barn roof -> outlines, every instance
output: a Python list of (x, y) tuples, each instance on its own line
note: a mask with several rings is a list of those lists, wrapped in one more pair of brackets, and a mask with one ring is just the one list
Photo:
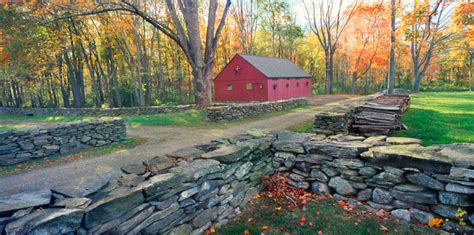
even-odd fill
[(288, 78), (309, 77), (313, 77), (307, 73), (289, 60), (288, 59), (267, 57), (251, 55), (239, 54), (240, 56), (269, 78)]

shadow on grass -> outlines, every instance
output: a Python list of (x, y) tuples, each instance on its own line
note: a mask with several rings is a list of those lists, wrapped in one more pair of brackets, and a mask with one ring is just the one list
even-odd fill
[[(423, 139), (423, 145), (446, 144), (457, 142), (463, 142), (474, 143), (474, 114), (468, 113), (464, 114), (452, 113), (446, 113), (425, 109), (413, 108), (403, 115), (403, 123), (407, 125), (409, 130), (399, 131), (394, 134), (396, 136), (402, 136)], [(448, 106), (452, 109), (454, 106)]]

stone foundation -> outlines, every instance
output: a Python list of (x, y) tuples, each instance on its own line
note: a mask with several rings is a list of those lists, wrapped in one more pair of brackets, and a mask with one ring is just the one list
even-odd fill
[(124, 121), (120, 119), (113, 119), (111, 120), (100, 120), (88, 122), (71, 123), (54, 126), (26, 129), (11, 131), (0, 131), (0, 166), (5, 166), (12, 165), (59, 154), (68, 153), (80, 149), (102, 146), (126, 139), (126, 129)]
[(22, 108), (4, 107), (0, 107), (0, 114), (19, 115), (26, 115), (31, 116), (36, 115), (59, 116), (104, 116), (115, 117), (119, 116), (142, 115), (151, 115), (163, 113), (170, 113), (184, 111), (192, 109), (194, 105), (181, 105), (171, 106), (165, 105), (163, 106), (137, 107), (109, 108), (41, 108)]
[[(326, 137), (317, 135), (286, 132), (274, 133), (253, 131), (251, 133), (213, 141), (209, 143), (181, 149), (173, 153), (138, 164), (122, 167), (123, 172), (112, 172), (94, 176), (88, 176), (50, 190), (42, 190), (4, 197), (0, 197), (0, 230), (7, 234), (41, 233), (110, 234), (200, 234), (211, 226), (220, 227), (239, 214), (242, 207), (262, 189), (261, 176), (279, 173), (287, 176), (288, 183), (321, 194), (332, 194), (336, 200), (361, 201), (370, 210), (385, 209), (394, 217), (426, 224), (429, 219), (437, 217), (451, 219), (443, 224), (443, 228), (450, 231), (472, 233), (474, 220), (473, 210), (474, 144), (457, 144), (427, 147), (421, 147), (417, 139), (377, 137), (337, 136)], [(461, 227), (453, 213), (459, 208), (468, 212), (463, 219), (468, 224)]]
[(307, 104), (307, 99), (303, 98), (296, 98), (292, 99), (275, 101), (259, 102), (240, 103), (218, 104), (211, 107), (207, 108), (206, 113), (207, 120), (215, 122), (223, 121), (227, 121), (239, 119), (269, 113), (276, 112), (288, 109), (298, 106)]

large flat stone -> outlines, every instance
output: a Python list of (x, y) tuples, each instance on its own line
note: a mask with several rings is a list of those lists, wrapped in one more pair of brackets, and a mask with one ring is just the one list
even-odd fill
[(8, 224), (5, 229), (6, 235), (21, 234), (63, 234), (73, 232), (79, 228), (85, 211), (78, 209), (48, 209), (36, 211), (17, 220)]
[(472, 195), (449, 192), (448, 192), (443, 191), (439, 193), (439, 199), (441, 203), (451, 205), (465, 207), (470, 207), (474, 206), (474, 198)]
[(169, 154), (167, 154), (168, 157), (185, 159), (186, 160), (191, 159), (195, 159), (201, 157), (204, 152), (205, 154), (205, 152), (201, 150), (194, 147), (185, 147), (187, 148), (182, 148), (175, 151)]
[(411, 173), (406, 175), (406, 178), (411, 182), (418, 185), (437, 190), (439, 191), (444, 189), (445, 185), (445, 184), (423, 173)]
[[(442, 155), (447, 157), (457, 164), (457, 165), (465, 167), (474, 167), (474, 144), (472, 143), (452, 143), (454, 144), (440, 145), (438, 146), (442, 149), (438, 152)], [(471, 170), (471, 178), (474, 178), (474, 172), (473, 174)]]
[(181, 176), (185, 180), (197, 180), (201, 177), (210, 174), (223, 171), (225, 167), (219, 163), (219, 161), (211, 159), (207, 160), (202, 159), (198, 159), (189, 163), (185, 164), (169, 169), (169, 172), (171, 172)]
[(84, 226), (87, 228), (91, 228), (98, 225), (119, 217), (136, 207), (137, 207), (144, 202), (144, 199), (142, 191), (140, 188), (135, 188), (125, 191), (117, 192), (103, 198), (92, 204), (86, 208), (86, 214), (84, 218)]
[(437, 196), (438, 196), (436, 192), (429, 190), (423, 188), (415, 185), (409, 186), (411, 185), (399, 185), (392, 189), (391, 192), (394, 197), (402, 201), (413, 202), (427, 204), (437, 204), (438, 202)]
[(50, 190), (32, 190), (26, 191), (21, 193), (7, 196), (0, 197), (0, 215), (16, 211), (21, 209), (46, 205), (50, 203), (52, 194)]
[(159, 156), (143, 162), (144, 164), (148, 169), (149, 170), (154, 173), (159, 173), (172, 167), (176, 165), (174, 159), (166, 157), (160, 156)]
[(417, 144), (422, 144), (422, 140), (413, 138), (403, 137), (388, 137), (387, 139), (386, 137), (386, 142), (390, 144), (396, 145), (400, 145)]
[(351, 195), (353, 195), (357, 193), (356, 189), (355, 191), (354, 189), (349, 182), (345, 180), (340, 177), (334, 177), (329, 180), (329, 184), (328, 182), (329, 187), (334, 188), (336, 192), (344, 196)]
[(319, 141), (305, 142), (304, 146), (308, 154), (319, 154), (326, 155), (338, 158), (352, 158), (357, 157), (361, 153), (368, 150), (371, 145), (357, 141), (348, 142), (344, 142), (330, 141), (324, 140), (326, 141)]
[(75, 197), (79, 198), (88, 196), (96, 192), (104, 187), (108, 184), (108, 180), (101, 176), (97, 175), (92, 175), (90, 176), (86, 176), (74, 179), (67, 183), (53, 188), (51, 190), (56, 193), (69, 197)]
[(367, 161), (380, 165), (387, 166), (391, 166), (401, 168), (407, 167), (439, 173), (445, 174), (450, 172), (452, 164), (456, 164), (452, 160), (447, 157), (436, 152), (437, 148), (431, 147), (425, 147), (415, 144), (410, 144), (408, 145), (403, 145), (381, 146), (371, 148), (367, 151), (361, 154), (361, 157)]
[(184, 180), (184, 179), (181, 175), (173, 173), (163, 173), (165, 174), (160, 174), (152, 177), (146, 181), (140, 184), (139, 187), (143, 189), (144, 194), (147, 198), (150, 197), (156, 196), (157, 194), (162, 193), (169, 188), (181, 184)]
[(251, 150), (248, 146), (242, 145), (224, 145), (213, 151), (203, 154), (202, 154), (201, 158), (206, 159), (211, 159), (216, 160), (223, 163), (229, 163), (236, 162), (247, 156), (250, 152)]

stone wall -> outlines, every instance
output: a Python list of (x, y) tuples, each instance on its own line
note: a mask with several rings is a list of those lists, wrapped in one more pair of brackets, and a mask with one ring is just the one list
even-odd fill
[(275, 101), (259, 102), (239, 103), (217, 104), (211, 107), (207, 108), (206, 113), (207, 120), (215, 122), (224, 121), (234, 120), (269, 113), (276, 112), (292, 108), (298, 106), (307, 104), (307, 99), (303, 98), (296, 98), (292, 99)]
[[(390, 212), (394, 217), (426, 223), (430, 218), (437, 217), (451, 218), (449, 222), (444, 222), (444, 228), (453, 231), (473, 232), (473, 165), (474, 146), (470, 144), (458, 144), (428, 147), (418, 146), (419, 141), (413, 139), (378, 137), (333, 136), (329, 138), (322, 136), (287, 132), (271, 133), (253, 131), (248, 134), (217, 140), (210, 143), (182, 149), (164, 156), (139, 164), (124, 166), (121, 172), (110, 172), (95, 176), (88, 176), (50, 190), (41, 190), (0, 197), (0, 231), (6, 234), (42, 233), (113, 234), (200, 234), (209, 227), (220, 227), (239, 214), (242, 207), (262, 189), (261, 176), (279, 173), (287, 176), (289, 184), (319, 193), (332, 194), (334, 198), (352, 203), (359, 199), (370, 210), (377, 211), (381, 208)], [(458, 225), (453, 212), (459, 208), (468, 211), (465, 220), (468, 224), (464, 226)]]
[(119, 116), (142, 115), (151, 115), (163, 113), (170, 113), (184, 111), (192, 109), (194, 105), (181, 105), (171, 106), (166, 105), (162, 106), (140, 107), (107, 108), (22, 108), (4, 107), (0, 107), (0, 114), (21, 115), (37, 115), (60, 116), (105, 116), (114, 117)]
[(9, 131), (0, 131), (0, 166), (6, 166), (26, 162), (30, 160), (42, 158), (61, 153), (67, 153), (76, 150), (85, 148), (101, 146), (120, 141), (126, 138), (126, 128), (123, 119), (112, 119), (110, 120), (99, 120), (88, 122), (71, 123), (59, 125)]

